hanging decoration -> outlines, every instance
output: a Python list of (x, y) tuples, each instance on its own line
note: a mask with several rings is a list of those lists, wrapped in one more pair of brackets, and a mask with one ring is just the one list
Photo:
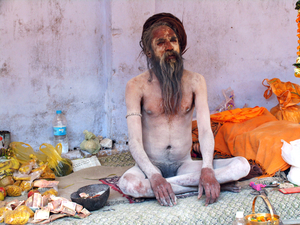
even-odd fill
[(296, 2), (296, 6), (295, 9), (298, 10), (298, 13), (296, 21), (297, 25), (297, 35), (298, 39), (297, 56), (296, 62), (297, 63), (293, 64), (296, 68), (294, 70), (295, 74), (294, 72), (295, 77), (296, 77), (300, 78), (300, 0)]

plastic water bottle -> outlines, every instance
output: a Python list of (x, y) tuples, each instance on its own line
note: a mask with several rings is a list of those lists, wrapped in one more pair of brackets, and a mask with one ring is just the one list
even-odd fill
[(247, 224), (245, 222), (244, 215), (243, 211), (237, 211), (236, 213), (236, 217), (234, 221), (233, 220), (233, 225), (243, 225)]
[(53, 121), (53, 130), (54, 138), (53, 145), (55, 148), (57, 144), (60, 143), (62, 144), (62, 154), (64, 154), (68, 152), (69, 148), (67, 134), (67, 121), (61, 110), (57, 110), (56, 113), (56, 115)]

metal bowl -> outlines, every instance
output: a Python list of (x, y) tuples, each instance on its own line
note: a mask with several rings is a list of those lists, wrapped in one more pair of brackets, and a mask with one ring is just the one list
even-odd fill
[[(259, 195), (254, 198), (252, 206), (252, 214), (247, 215), (244, 219), (245, 219), (247, 225), (279, 225), (280, 221), (280, 217), (277, 215), (273, 213), (273, 210), (270, 202), (267, 197), (262, 195)], [(259, 197), (261, 197), (264, 201), (266, 205), (267, 205), (270, 212), (271, 213), (255, 213), (255, 205), (256, 199)], [(270, 217), (271, 219), (271, 221), (259, 222), (255, 222), (250, 219), (252, 218), (256, 218), (261, 216), (266, 217)]]
[[(88, 185), (80, 188), (75, 192), (72, 193), (70, 197), (72, 201), (83, 206), (85, 208), (90, 211), (94, 211), (99, 209), (103, 207), (106, 203), (108, 199), (110, 193), (110, 189), (108, 185), (104, 184), (91, 184), (93, 185)], [(79, 193), (85, 193), (89, 195), (91, 197), (84, 198), (80, 197)], [(101, 195), (97, 196), (99, 193), (101, 193)]]

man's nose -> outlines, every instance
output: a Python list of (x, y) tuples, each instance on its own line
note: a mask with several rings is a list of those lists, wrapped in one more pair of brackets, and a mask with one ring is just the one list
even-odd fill
[(165, 44), (165, 50), (168, 51), (173, 50), (173, 47), (170, 41), (166, 41)]

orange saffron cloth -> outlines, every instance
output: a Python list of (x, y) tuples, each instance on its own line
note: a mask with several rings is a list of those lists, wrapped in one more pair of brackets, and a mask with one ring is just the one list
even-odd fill
[[(281, 140), (289, 142), (300, 138), (300, 125), (293, 122), (282, 120), (277, 120), (265, 107), (255, 107), (246, 109), (225, 111), (216, 116), (215, 114), (211, 115), (211, 123), (224, 123), (219, 127), (215, 137), (215, 154), (224, 158), (238, 156), (243, 156), (252, 164), (259, 165), (263, 172), (263, 176), (273, 176), (279, 170), (283, 171), (291, 167), (281, 158), (281, 148), (283, 144)], [(197, 133), (197, 129), (194, 129), (197, 125), (196, 121), (193, 121), (193, 143), (198, 140)]]
[[(217, 133), (222, 124), (226, 122), (241, 122), (245, 121), (262, 114), (266, 108), (257, 106), (253, 108), (238, 108), (231, 110), (224, 111), (219, 113), (213, 114), (210, 116), (211, 120), (211, 127), (214, 135), (215, 137)], [(198, 142), (198, 132), (197, 121), (193, 119), (192, 124), (192, 139), (193, 143)]]
[(251, 108), (238, 108), (231, 110), (224, 111), (219, 113), (212, 114), (210, 117), (212, 121), (217, 122), (222, 122), (220, 123), (227, 122), (242, 122), (248, 120), (252, 118), (260, 115), (264, 112), (265, 108), (256, 106), (257, 107)]

